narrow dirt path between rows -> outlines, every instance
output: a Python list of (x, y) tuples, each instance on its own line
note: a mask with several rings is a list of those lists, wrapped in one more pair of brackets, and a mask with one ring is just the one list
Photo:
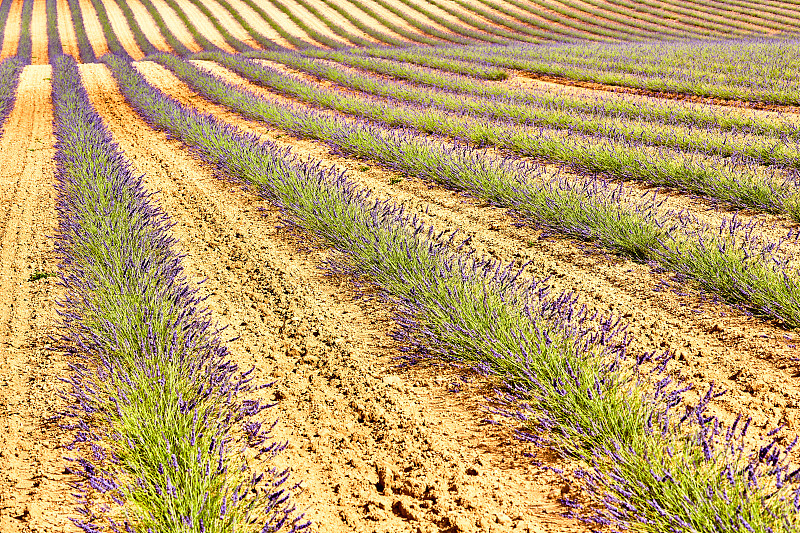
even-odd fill
[(72, 23), (71, 15), (71, 11), (67, 0), (57, 0), (56, 2), (59, 37), (62, 45), (62, 50), (64, 54), (70, 55), (79, 61), (80, 59), (80, 52), (78, 46), (74, 27)]
[[(432, 212), (430, 221), (440, 230), (458, 228), (479, 252), (501, 260), (530, 264), (526, 271), (537, 278), (549, 278), (549, 282), (557, 291), (574, 291), (589, 308), (603, 313), (614, 312), (629, 320), (634, 352), (672, 350), (679, 356), (674, 368), (702, 388), (713, 382), (729, 391), (713, 408), (726, 421), (741, 412), (753, 417), (755, 425), (763, 431), (784, 423), (792, 433), (800, 432), (800, 384), (796, 378), (800, 374), (796, 358), (798, 337), (761, 320), (748, 317), (741, 312), (693, 290), (685, 283), (665, 285), (670, 276), (655, 272), (649, 266), (602, 254), (589, 247), (564, 239), (541, 240), (539, 232), (531, 228), (517, 228), (506, 210), (492, 207), (454, 192), (377, 168), (369, 164), (333, 155), (325, 144), (307, 140), (299, 140), (261, 124), (246, 120), (233, 113), (206, 101), (157, 64), (141, 62), (136, 66), (152, 83), (183, 103), (213, 114), (224, 121), (290, 148), (293, 153), (349, 170), (351, 178), (374, 190), (381, 197), (390, 197), (418, 213)], [(233, 78), (233, 74), (217, 66), (215, 73)], [(239, 77), (236, 83), (246, 83)]]
[(91, 0), (79, 0), (79, 4), (86, 34), (97, 58), (99, 58), (109, 52), (107, 41), (98, 17)]
[(182, 9), (199, 33), (219, 48), (230, 53), (237, 53), (225, 40), (206, 15), (203, 14), (197, 6), (189, 2), (178, 3)]
[(446, 391), (457, 378), (444, 370), (435, 376), (422, 367), (397, 374), (392, 358), (399, 353), (388, 334), (393, 328), (387, 309), (376, 302), (355, 301), (351, 281), (323, 275), (316, 266), (326, 257), (326, 252), (303, 250), (308, 244), (276, 229), (281, 217), (272, 207), (237, 186), (215, 179), (209, 170), (192, 159), (181, 144), (151, 130), (125, 103), (104, 65), (81, 66), (90, 98), (137, 169), (146, 174), (147, 185), (177, 224), (173, 230), (189, 255), (183, 262), (191, 279), (209, 278), (202, 287), (212, 295), (208, 303), (228, 335), (239, 339), (229, 344), (235, 361), (245, 367), (255, 365), (259, 380), (278, 380), (274, 389), (265, 392), (280, 402), (270, 415), (279, 419), (276, 437), (289, 441), (289, 449), (278, 461), (291, 466), (304, 488), (296, 499), (321, 532), (470, 532), (581, 531), (579, 524), (559, 517), (562, 483), (554, 474), (541, 471), (521, 454), (532, 449), (515, 443), (507, 447), (505, 431), (485, 422), (470, 384), (460, 396)]
[(78, 531), (68, 520), (74, 500), (70, 494), (63, 456), (70, 454), (61, 447), (68, 436), (49, 420), (62, 408), (56, 392), (62, 387), (58, 379), (66, 374), (66, 362), (61, 353), (50, 349), (50, 336), (56, 336), (56, 300), (61, 294), (54, 276), (32, 281), (31, 276), (36, 273), (54, 274), (58, 270), (52, 239), (56, 225), (53, 155), (52, 116), (49, 79), (51, 74), (50, 66), (28, 66), (22, 73), (17, 100), (0, 142), (0, 257), (0, 419), (0, 529), (3, 533), (56, 532)]
[(45, 2), (34, 2), (33, 7), (31, 27), (32, 47), (32, 52), (31, 63), (37, 65), (44, 65), (49, 63), (48, 54), (48, 34), (47, 29), (46, 6)]
[(258, 50), (263, 48), (233, 17), (230, 13), (217, 2), (213, 0), (200, 0), (204, 6), (210, 10), (213, 15), (223, 27), (225, 27), (232, 36)]

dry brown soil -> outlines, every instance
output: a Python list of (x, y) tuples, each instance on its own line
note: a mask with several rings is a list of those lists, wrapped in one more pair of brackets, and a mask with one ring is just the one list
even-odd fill
[(19, 38), (21, 19), (21, 15), (23, 0), (14, 0), (11, 5), (6, 23), (2, 48), (0, 52), (0, 60), (7, 58), (16, 54), (17, 46)]
[(96, 12), (91, 0), (80, 0), (79, 3), (81, 10), (81, 14), (86, 32), (87, 36), (97, 58), (101, 57), (109, 52), (108, 45)]
[(56, 6), (58, 17), (58, 31), (62, 46), (63, 53), (73, 56), (76, 60), (80, 60), (80, 54), (75, 33), (74, 27), (72, 23), (70, 8), (67, 0), (57, 0)]
[(66, 375), (65, 360), (59, 352), (52, 350), (50, 336), (57, 336), (56, 300), (61, 293), (53, 276), (30, 282), (33, 273), (56, 273), (59, 267), (53, 252), (53, 236), (56, 222), (53, 158), (52, 115), (50, 99), (50, 66), (29, 66), (22, 73), (19, 89), (20, 94), (0, 140), (0, 318), (0, 467), (0, 530), (4, 533), (52, 532), (73, 531), (68, 522), (73, 502), (65, 473), (63, 432), (49, 420), (62, 408), (56, 392), (62, 388), (58, 378)]

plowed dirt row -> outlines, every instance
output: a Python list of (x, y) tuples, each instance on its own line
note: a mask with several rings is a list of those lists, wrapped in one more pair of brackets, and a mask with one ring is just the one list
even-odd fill
[(209, 0), (205, 0), (201, 3), (211, 11), (214, 16), (228, 31), (234, 37), (256, 49), (262, 48), (253, 38), (232, 16), (232, 15), (217, 2)]
[(31, 28), (32, 46), (32, 54), (31, 63), (38, 65), (48, 64), (48, 38), (46, 22), (46, 7), (45, 2), (34, 2), (33, 7)]
[(50, 97), (50, 66), (26, 67), (21, 77), (17, 101), (0, 142), (0, 156), (3, 162), (0, 172), (0, 338), (0, 463), (0, 530), (4, 533), (77, 531), (68, 520), (73, 501), (64, 471), (66, 464), (62, 457), (70, 453), (61, 447), (66, 436), (49, 419), (61, 409), (57, 391), (62, 387), (57, 378), (65, 375), (65, 360), (59, 352), (50, 350), (50, 335), (56, 335), (56, 300), (61, 294), (53, 277), (30, 281), (35, 273), (53, 274), (58, 271), (52, 240), (56, 223), (53, 158), (52, 115)]
[[(792, 433), (800, 432), (800, 388), (797, 383), (796, 336), (706, 297), (684, 284), (664, 285), (670, 276), (656, 273), (647, 266), (603, 255), (579, 244), (564, 240), (540, 240), (539, 232), (525, 228), (516, 228), (508, 212), (466, 199), (462, 195), (378, 169), (361, 170), (365, 165), (357, 161), (333, 156), (326, 145), (306, 140), (293, 139), (270, 128), (244, 119), (199, 97), (167, 71), (156, 64), (141, 62), (136, 65), (152, 83), (184, 103), (201, 109), (237, 126), (291, 148), (294, 153), (350, 170), (352, 178), (375, 190), (379, 196), (390, 197), (421, 213), (427, 210), (434, 213), (432, 221), (438, 230), (458, 228), (478, 251), (506, 261), (531, 262), (528, 272), (539, 278), (549, 277), (551, 286), (560, 291), (573, 291), (582, 296), (581, 302), (595, 310), (620, 314), (629, 321), (634, 350), (638, 352), (672, 350), (679, 356), (674, 368), (703, 389), (712, 382), (729, 391), (713, 408), (724, 420), (742, 412), (753, 417), (755, 425), (765, 431), (784, 423)], [(225, 75), (224, 68), (214, 72)]]
[[(355, 26), (348, 20), (325, 3), (317, 3), (315, 7), (319, 10), (321, 14), (334, 24), (351, 34), (355, 35), (374, 43), (379, 43), (379, 41)], [(402, 39), (402, 37), (396, 34), (387, 28), (381, 26), (383, 24), (370, 19), (367, 23), (379, 31)], [(363, 13), (355, 7), (350, 6), (349, 11), (357, 17), (363, 17)], [(309, 3), (314, 5), (313, 1)]]
[(108, 45), (97, 15), (91, 0), (80, 0), (79, 3), (85, 30), (92, 47), (97, 58), (109, 52)]
[(456, 377), (441, 371), (437, 379), (422, 367), (398, 375), (393, 369), (396, 349), (388, 334), (392, 328), (387, 309), (375, 303), (355, 301), (350, 281), (322, 275), (317, 266), (326, 256), (325, 251), (303, 251), (308, 242), (298, 241), (276, 229), (281, 217), (268, 205), (236, 186), (216, 179), (179, 144), (148, 128), (125, 103), (103, 65), (84, 65), (81, 71), (93, 102), (138, 170), (146, 173), (148, 188), (159, 191), (158, 200), (176, 221), (175, 232), (188, 256), (183, 262), (191, 279), (208, 278), (203, 287), (212, 294), (208, 304), (230, 336), (240, 338), (230, 344), (233, 359), (244, 367), (255, 366), (261, 380), (278, 379), (275, 389), (265, 392), (280, 401), (270, 414), (279, 418), (277, 437), (289, 441), (290, 449), (279, 460), (291, 466), (304, 488), (297, 498), (320, 532), (489, 531), (575, 531), (579, 526), (558, 516), (562, 483), (553, 475), (540, 472), (521, 453), (530, 449), (520, 445), (503, 446), (505, 435), (493, 425), (487, 426), (469, 385), (460, 397), (445, 390)]
[(73, 24), (72, 25), (71, 12), (67, 0), (57, 0), (56, 4), (58, 19), (58, 26), (59, 36), (62, 46), (63, 53), (73, 56), (76, 60), (80, 60), (80, 54)]

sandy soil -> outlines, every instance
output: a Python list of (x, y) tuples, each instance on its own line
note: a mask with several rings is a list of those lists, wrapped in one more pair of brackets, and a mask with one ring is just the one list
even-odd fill
[(46, 18), (46, 7), (45, 2), (34, 2), (33, 8), (31, 28), (32, 42), (32, 54), (31, 63), (37, 65), (49, 64), (48, 55), (48, 40)]
[[(479, 34), (489, 34), (486, 30), (472, 26), (466, 22), (430, 3), (418, 0), (408, 0), (408, 4), (420, 5), (428, 11), (434, 14), (436, 18), (440, 18), (468, 29)], [(470, 19), (480, 20), (492, 27), (499, 27), (494, 23), (476, 14), (467, 11), (458, 4), (454, 3), (450, 6), (455, 10), (464, 14)], [(420, 12), (414, 11), (411, 15), (418, 18), (423, 16)], [(444, 31), (451, 31), (443, 28)], [(429, 17), (423, 17), (426, 19)]]
[(124, 15), (122, 11), (115, 0), (103, 0), (103, 4), (107, 12), (113, 31), (120, 43), (130, 56), (136, 60), (141, 59), (145, 55), (139, 47)]
[[(395, 2), (395, 7), (406, 15), (407, 18), (418, 20), (427, 25), (436, 28), (442, 32), (450, 34), (451, 30), (442, 25), (436, 20), (423, 15), (419, 12), (410, 7), (403, 2)], [(377, 3), (369, 2), (374, 9), (383, 9)], [(396, 20), (403, 20), (393, 14), (384, 10), (389, 16), (396, 17)], [(432, 10), (437, 8), (434, 6), (430, 5), (426, 6)], [(446, 19), (449, 15), (443, 12), (443, 19)], [(420, 31), (410, 26), (408, 26), (415, 31)]]
[(23, 0), (14, 0), (11, 5), (7, 20), (4, 34), (2, 50), (0, 52), (0, 60), (7, 58), (16, 54), (19, 37), (21, 21), (21, 13)]
[(67, 0), (57, 0), (58, 28), (60, 41), (61, 41), (63, 53), (70, 55), (80, 61), (80, 52), (78, 46), (74, 27), (72, 23), (71, 12)]
[(233, 36), (242, 41), (257, 49), (263, 49), (252, 37), (231, 15), (231, 14), (218, 3), (212, 0), (201, 0), (203, 4), (208, 8), (219, 21)]
[(29, 282), (30, 275), (37, 272), (56, 273), (58, 269), (51, 236), (55, 230), (56, 218), (54, 199), (52, 113), (50, 101), (50, 66), (28, 66), (21, 75), (18, 98), (0, 142), (3, 165), (0, 174), (0, 343), (0, 465), (0, 531), (7, 533), (77, 531), (68, 520), (73, 502), (62, 456), (70, 453), (62, 448), (64, 433), (48, 420), (62, 408), (57, 393), (61, 385), (57, 378), (66, 374), (65, 360), (59, 352), (50, 349), (50, 335), (58, 335), (54, 326), (57, 320), (55, 300), (61, 295), (55, 278), (51, 277)]
[[(240, 0), (229, 0), (229, 2), (249, 23), (253, 29), (279, 45), (289, 48), (295, 48), (286, 40), (276, 31), (256, 12), (244, 2)], [(283, 25), (286, 31), (293, 35), (304, 36), (303, 32), (287, 19), (290, 25)], [(266, 12), (268, 12), (269, 3), (262, 3), (261, 8)], [(290, 30), (293, 26), (296, 31)]]
[[(327, 2), (317, 1), (311, 0), (309, 3), (320, 11), (320, 13), (333, 23), (353, 35), (358, 36), (374, 43), (380, 43), (377, 39), (364, 32), (329, 6)], [(369, 17), (354, 6), (350, 5), (346, 7), (350, 13), (362, 20), (366, 19), (367, 23), (379, 31), (403, 40), (405, 39), (384, 26), (379, 22)], [(327, 0), (332, 2), (333, 0)]]
[[(777, 327), (749, 317), (729, 307), (712, 301), (685, 284), (664, 287), (670, 276), (654, 272), (647, 266), (593, 252), (590, 248), (561, 239), (540, 241), (538, 232), (525, 228), (515, 228), (507, 213), (416, 180), (402, 179), (396, 186), (386, 186), (395, 176), (376, 169), (367, 172), (368, 179), (364, 178), (360, 163), (332, 156), (327, 146), (305, 140), (286, 139), (269, 128), (247, 121), (200, 98), (158, 65), (139, 63), (138, 67), (155, 83), (187, 104), (196, 106), (244, 129), (292, 147), (295, 153), (335, 163), (351, 171), (354, 178), (387, 197), (391, 197), (420, 212), (433, 209), (436, 214), (432, 220), (438, 229), (456, 228), (472, 238), (472, 244), (480, 251), (499, 259), (533, 263), (529, 273), (540, 278), (551, 276), (551, 284), (558, 290), (575, 291), (589, 307), (599, 311), (620, 313), (629, 320), (635, 351), (674, 350), (680, 357), (676, 370), (701, 385), (715, 382), (729, 391), (713, 409), (725, 419), (731, 419), (736, 413), (745, 412), (754, 417), (755, 426), (768, 429), (785, 422), (794, 433), (800, 430), (800, 389), (793, 384), (798, 365), (794, 358), (796, 337)], [(404, 196), (401, 190), (409, 190), (412, 196)]]
[(127, 4), (133, 13), (134, 17), (140, 28), (150, 42), (159, 50), (167, 52), (173, 52), (172, 48), (168, 44), (159, 30), (152, 17), (143, 5), (137, 0), (127, 0)]
[(278, 379), (275, 389), (266, 392), (280, 402), (271, 414), (280, 420), (276, 436), (289, 442), (291, 448), (279, 460), (291, 466), (304, 488), (296, 499), (321, 532), (512, 531), (577, 531), (576, 524), (561, 518), (555, 501), (564, 486), (556, 476), (540, 471), (522, 456), (525, 446), (503, 446), (504, 432), (482, 422), (486, 415), (476, 409), (475, 392), (468, 385), (460, 396), (446, 392), (455, 376), (441, 370), (436, 377), (422, 366), (400, 374), (393, 370), (394, 343), (387, 335), (392, 326), (384, 307), (355, 300), (349, 281), (323, 275), (316, 267), (326, 256), (325, 251), (303, 251), (305, 244), (276, 230), (280, 215), (257, 198), (215, 178), (187, 154), (180, 144), (150, 130), (125, 104), (102, 64), (81, 67), (91, 98), (136, 168), (146, 174), (148, 187), (161, 192), (156, 197), (176, 221), (175, 232), (189, 256), (183, 261), (192, 279), (208, 278), (204, 289), (213, 295), (208, 303), (222, 325), (229, 325), (228, 335), (241, 337), (230, 345), (235, 361), (245, 366), (254, 365), (261, 380)]
[(81, 9), (83, 19), (86, 33), (97, 58), (99, 58), (109, 52), (107, 42), (102, 28), (91, 0), (80, 0), (79, 4)]
[(173, 10), (162, 0), (152, 0), (153, 4), (169, 28), (178, 40), (193, 52), (199, 52), (203, 48), (196, 42), (183, 23)]

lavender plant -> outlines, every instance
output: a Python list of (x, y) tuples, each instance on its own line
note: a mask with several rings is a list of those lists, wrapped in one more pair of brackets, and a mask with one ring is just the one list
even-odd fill
[[(787, 177), (768, 172), (755, 166), (736, 165), (722, 159), (705, 156), (696, 152), (671, 152), (630, 143), (621, 133), (621, 139), (605, 139), (568, 132), (516, 125), (503, 121), (489, 121), (465, 116), (464, 112), (447, 112), (426, 107), (392, 103), (348, 93), (332, 91), (236, 57), (216, 55), (217, 60), (250, 80), (303, 101), (392, 126), (410, 127), (420, 131), (444, 135), (482, 145), (487, 144), (510, 150), (515, 154), (546, 159), (619, 179), (642, 181), (652, 185), (665, 186), (702, 195), (738, 207), (754, 208), (768, 212), (788, 214), (800, 220), (800, 202), (794, 182)], [(671, 137), (665, 137), (661, 142), (682, 144), (673, 129)], [(633, 129), (629, 134), (635, 137), (644, 135), (643, 130)], [(599, 129), (603, 126), (588, 122), (585, 127)], [(782, 153), (767, 155), (770, 151), (762, 146), (766, 158)], [(157, 60), (164, 62), (170, 58), (161, 55)], [(198, 77), (190, 74), (189, 79), (197, 81)], [(724, 141), (718, 141), (718, 146), (724, 146)]]
[[(263, 425), (258, 416), (268, 405), (245, 397), (256, 388), (250, 374), (231, 362), (199, 294), (185, 280), (166, 214), (156, 206), (89, 102), (74, 59), (62, 56), (53, 59), (53, 98), (56, 132), (59, 227), (55, 246), (61, 261), (61, 281), (66, 291), (62, 306), (63, 344), (73, 358), (65, 396), (69, 403), (64, 416), (81, 456), (72, 459), (71, 470), (83, 480), (76, 486), (81, 517), (74, 522), (87, 533), (105, 530), (120, 532), (249, 532), (300, 531), (309, 526), (291, 505), (287, 471), (259, 468), (284, 447), (269, 440), (272, 425)], [(249, 460), (243, 451), (252, 450)]]
[(0, 132), (1, 134), (6, 120), (12, 111), (16, 97), (19, 78), (24, 66), (17, 57), (10, 57), (0, 62)]
[[(418, 18), (407, 13), (391, 2), (384, 0), (373, 0), (380, 6), (418, 30), (423, 34), (435, 37), (445, 42), (460, 44), (473, 44), (477, 41), (455, 33), (443, 31), (419, 20)], [(356, 1), (350, 1), (369, 14), (365, 7)]]
[[(789, 143), (785, 137), (746, 135), (728, 135), (719, 131), (675, 125), (665, 125), (610, 116), (597, 116), (493, 98), (457, 95), (430, 88), (419, 87), (362, 73), (299, 54), (289, 53), (259, 54), (259, 56), (337, 83), (342, 86), (378, 96), (387, 97), (397, 101), (429, 106), (470, 115), (484, 115), (494, 119), (505, 120), (637, 143), (692, 151), (727, 157), (733, 156), (750, 158), (763, 164), (800, 169), (800, 151)], [(224, 58), (214, 54), (198, 54), (196, 58), (224, 62)]]
[[(377, 13), (376, 10), (359, 0), (349, 0), (348, 3), (369, 16), (383, 26), (408, 40), (408, 42), (399, 41), (395, 44), (399, 46), (407, 46), (411, 43), (417, 43), (435, 46), (440, 45), (448, 41), (437, 38), (428, 37), (428, 35), (436, 35), (426, 32), (422, 33), (411, 31), (400, 25), (398, 25)], [(339, 14), (364, 31), (374, 31), (374, 26), (363, 22), (349, 10), (335, 3), (331, 3), (330, 7), (336, 10)]]
[(19, 60), (25, 64), (30, 64), (32, 57), (32, 42), (31, 27), (33, 11), (33, 0), (24, 0), (22, 6), (21, 23), (16, 54)]
[(80, 60), (84, 63), (92, 63), (97, 61), (95, 54), (87, 35), (83, 21), (79, 0), (67, 0), (70, 11), (72, 21), (80, 54)]
[[(357, 35), (351, 33), (332, 21), (326, 16), (315, 6), (305, 0), (295, 0), (302, 6), (319, 20), (335, 34), (356, 46), (367, 47), (373, 47), (377, 45), (375, 42)], [(350, 12), (342, 8), (332, 1), (327, 6), (341, 15), (355, 26), (366, 34), (371, 36), (384, 45), (395, 46), (405, 46), (409, 43), (377, 30), (374, 25), (362, 23), (358, 18), (353, 16)]]
[[(331, 60), (364, 70), (446, 90), (453, 93), (508, 100), (512, 102), (540, 106), (553, 110), (574, 111), (599, 115), (621, 116), (661, 122), (777, 136), (786, 136), (795, 140), (800, 138), (800, 129), (790, 121), (773, 120), (744, 115), (740, 113), (704, 110), (693, 108), (671, 101), (632, 101), (610, 97), (598, 98), (571, 96), (560, 91), (554, 93), (542, 91), (524, 92), (497, 85), (489, 85), (470, 78), (476, 67), (483, 73), (487, 67), (479, 58), (482, 52), (463, 47), (438, 47), (435, 58), (420, 48), (409, 50), (375, 49), (364, 50), (362, 54), (384, 58), (391, 58), (398, 61), (370, 59), (340, 52), (308, 51), (304, 55)], [(460, 59), (474, 64), (463, 69), (464, 62), (453, 61), (446, 64), (461, 75), (447, 75), (428, 68), (416, 68), (415, 64), (444, 68), (442, 58)]]
[(173, 10), (192, 36), (195, 41), (206, 51), (222, 51), (219, 47), (211, 42), (204, 34), (197, 29), (193, 22), (188, 16), (179, 3), (175, 0), (165, 0), (167, 5)]
[[(584, 459), (592, 471), (585, 476), (603, 510), (594, 521), (654, 531), (685, 528), (700, 523), (699, 531), (708, 531), (716, 516), (733, 517), (736, 521), (721, 520), (716, 531), (738, 531), (744, 521), (777, 531), (793, 530), (798, 515), (789, 483), (796, 475), (774, 443), (751, 454), (715, 453), (716, 423), (704, 412), (711, 393), (698, 405), (688, 409), (679, 424), (670, 423), (670, 411), (680, 404), (683, 388), (677, 388), (659, 374), (670, 358), (658, 358), (653, 379), (638, 367), (653, 357), (643, 356), (634, 361), (626, 359), (624, 326), (612, 317), (593, 316), (575, 305), (575, 296), (551, 294), (539, 281), (523, 282), (518, 268), (452, 252), (453, 236), (440, 235), (392, 203), (373, 200), (339, 173), (295, 160), (290, 154), (220, 122), (215, 117), (188, 109), (150, 87), (130, 65), (111, 55), (103, 59), (113, 72), (126, 99), (153, 127), (165, 130), (182, 141), (224, 177), (243, 181), (283, 210), (288, 224), (337, 252), (328, 267), (368, 280), (377, 286), (398, 309), (398, 338), (430, 355), (468, 363), (496, 380), (507, 389), (507, 413), (520, 419), (556, 450)], [(630, 505), (618, 501), (622, 493), (632, 496), (663, 479), (670, 480), (664, 502), (635, 497)], [(699, 483), (708, 481), (721, 496), (694, 507)], [(686, 474), (676, 472), (678, 467), (687, 468)]]
[[(394, 170), (451, 186), (506, 207), (513, 207), (540, 224), (558, 228), (558, 232), (601, 243), (609, 248), (637, 259), (653, 260), (676, 270), (697, 268), (690, 263), (680, 267), (681, 261), (694, 261), (695, 256), (672, 250), (685, 241), (707, 263), (740, 265), (741, 270), (754, 275), (741, 276), (739, 270), (721, 269), (720, 279), (726, 284), (700, 281), (734, 303), (740, 303), (761, 315), (779, 320), (791, 327), (800, 325), (796, 302), (800, 296), (800, 280), (793, 268), (770, 258), (775, 245), (767, 243), (763, 253), (759, 251), (763, 239), (751, 239), (753, 232), (748, 229), (742, 238), (740, 231), (733, 231), (730, 245), (707, 235), (702, 243), (692, 229), (696, 224), (684, 221), (675, 226), (650, 215), (654, 208), (619, 204), (623, 195), (608, 192), (608, 185), (594, 186), (595, 181), (557, 181), (554, 186), (518, 177), (531, 174), (530, 168), (490, 160), (471, 148), (421, 140), (409, 132), (388, 131), (309, 110), (302, 111), (263, 100), (249, 91), (233, 87), (217, 77), (204, 73), (192, 64), (172, 56), (163, 55), (153, 58), (169, 68), (180, 78), (211, 100), (231, 108), (246, 117), (263, 121), (296, 134), (323, 140), (347, 155), (372, 159)], [(681, 227), (685, 228), (673, 240), (667, 239)], [(694, 269), (695, 276), (705, 275), (702, 269)], [(630, 191), (623, 196), (637, 196)]]

